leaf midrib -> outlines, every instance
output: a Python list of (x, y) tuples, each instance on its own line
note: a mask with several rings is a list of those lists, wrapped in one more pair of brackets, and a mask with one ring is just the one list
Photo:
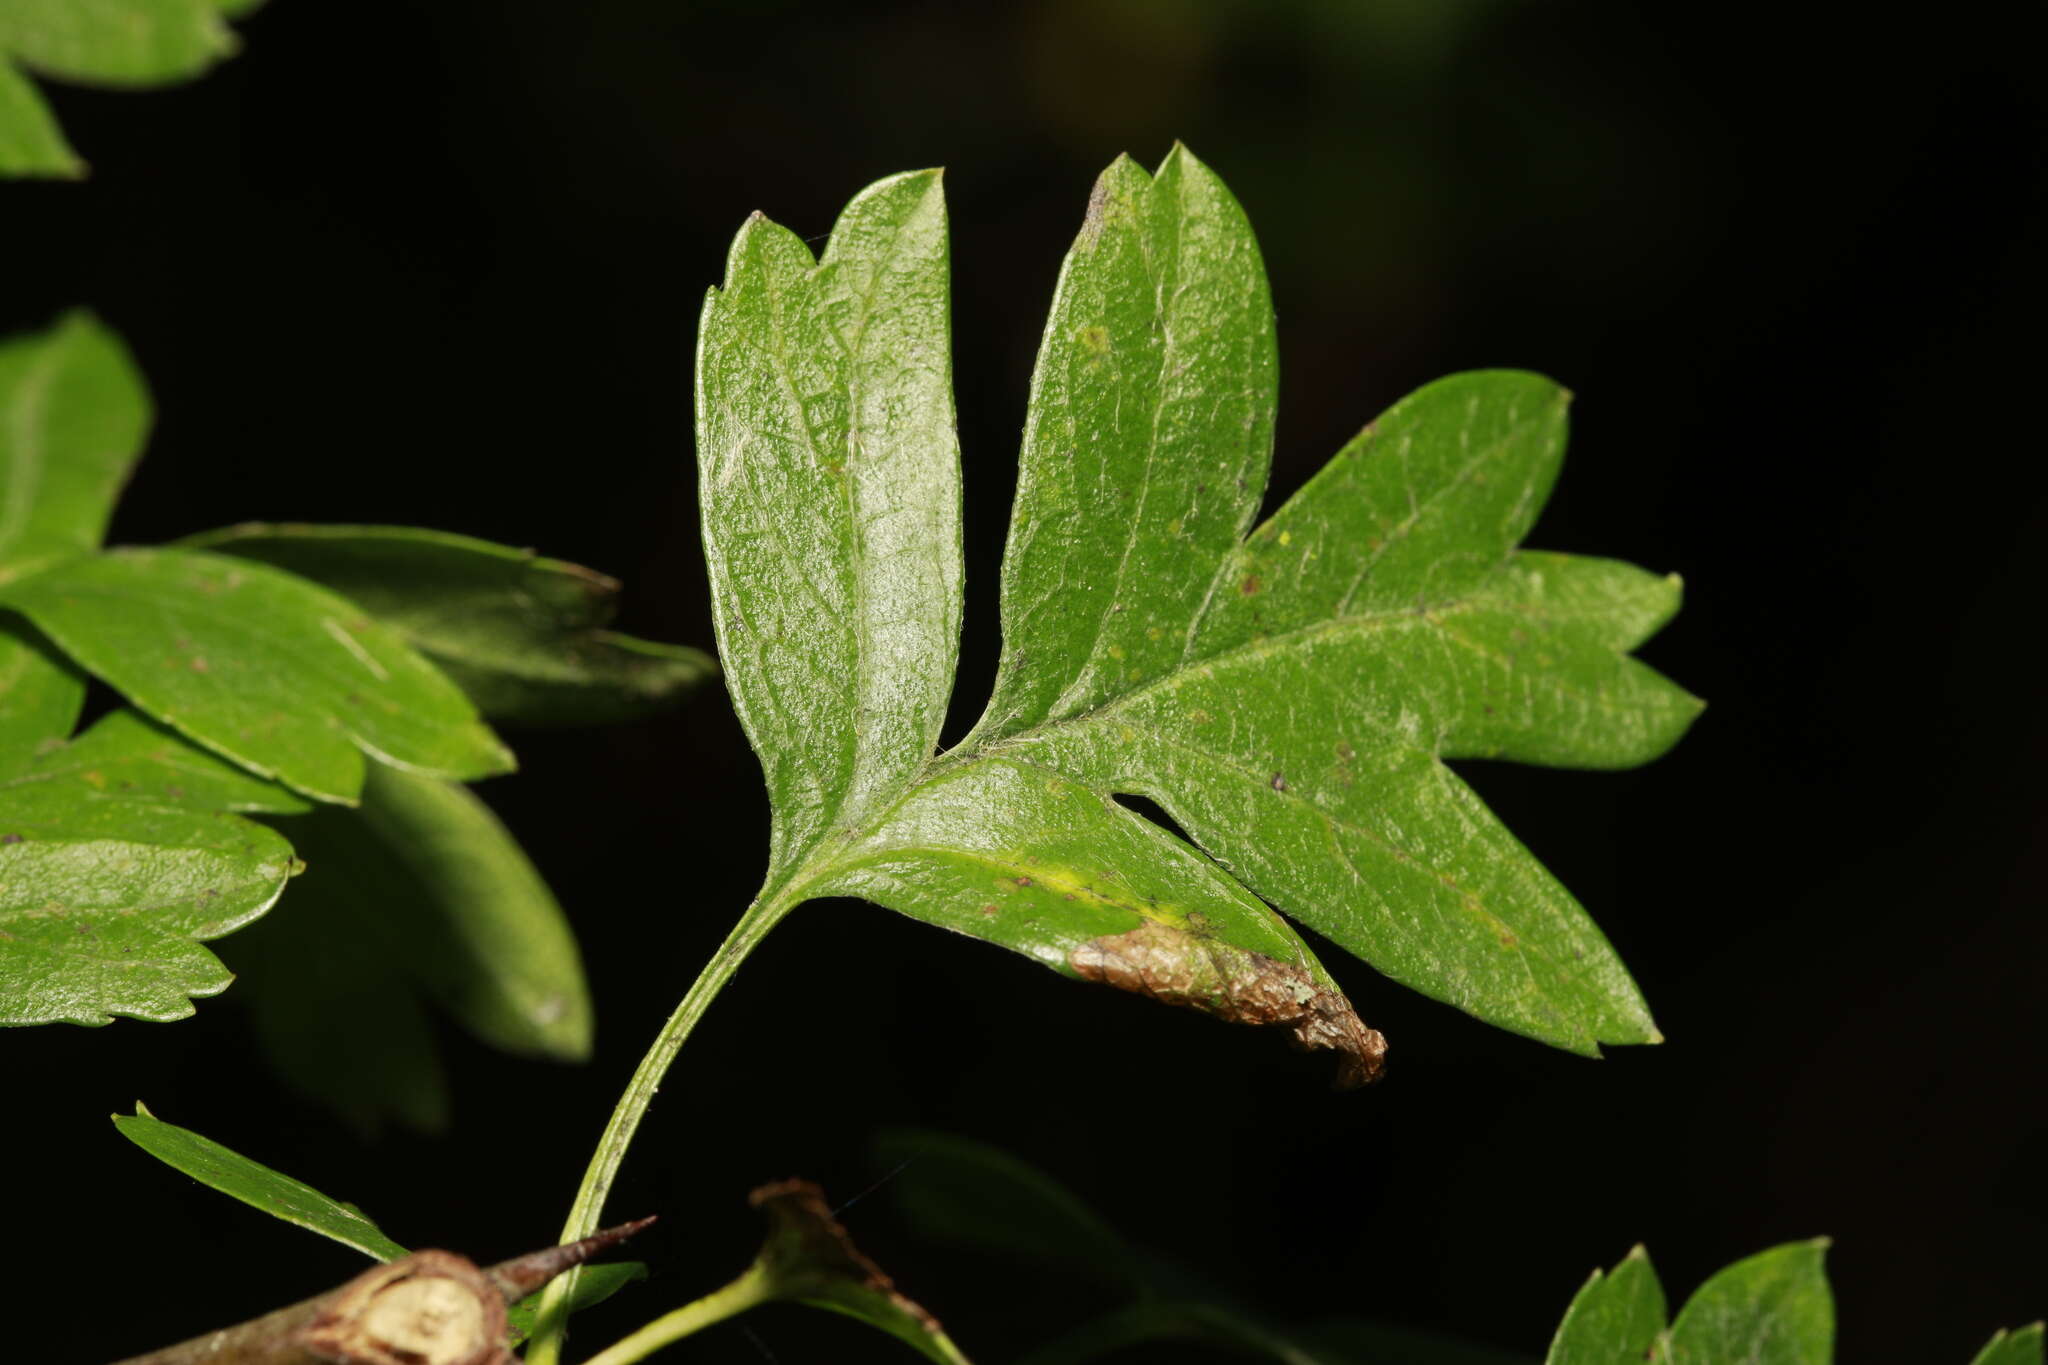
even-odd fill
[[(986, 759), (999, 758), (1051, 771), (1102, 796), (1110, 793), (1059, 769), (1022, 756), (1035, 743), (1054, 733), (1108, 720), (1120, 710), (1174, 683), (1192, 671), (1243, 656), (1276, 652), (1303, 638), (1350, 629), (1366, 629), (1410, 618), (1433, 620), (1477, 607), (1486, 586), (1498, 581), (1506, 559), (1466, 597), (1433, 606), (1393, 608), (1318, 621), (1276, 635), (1256, 637), (1185, 665), (1084, 712), (1042, 723), (969, 749), (962, 746), (927, 759), (906, 776), (894, 797), (878, 807), (870, 805), (874, 817), (858, 825), (841, 819), (826, 828), (783, 877), (770, 879), (776, 900), (793, 904), (803, 898), (803, 888), (856, 864), (838, 855), (887, 825), (916, 792), (944, 774)], [(1362, 833), (1396, 853), (1392, 846), (1361, 829)]]

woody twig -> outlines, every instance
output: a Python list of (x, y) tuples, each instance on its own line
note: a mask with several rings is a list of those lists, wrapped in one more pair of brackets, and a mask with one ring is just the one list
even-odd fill
[(505, 1307), (653, 1223), (649, 1217), (608, 1229), (580, 1241), (546, 1248), (484, 1269), (450, 1251), (424, 1250), (372, 1269), (333, 1290), (250, 1321), (120, 1362), (116, 1365), (511, 1365)]

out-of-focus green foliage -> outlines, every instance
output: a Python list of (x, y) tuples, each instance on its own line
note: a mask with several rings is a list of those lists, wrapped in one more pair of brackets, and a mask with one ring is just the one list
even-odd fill
[(223, 19), (253, 12), (264, 0), (8, 0), (0, 6), (0, 176), (81, 177), (87, 166), (69, 144), (28, 74), (69, 83), (115, 89), (143, 89), (194, 79), (238, 50), (239, 41)]
[[(201, 548), (101, 549), (105, 527), (150, 429), (150, 396), (119, 338), (87, 315), (75, 313), (44, 334), (0, 342), (0, 1024), (181, 1018), (234, 977), (201, 943), (247, 926), (270, 909), (299, 865), (291, 840), (315, 863), (305, 906), (268, 924), (236, 961), (264, 977), (251, 992), (265, 1049), (299, 1088), (368, 1127), (388, 1116), (432, 1128), (447, 1107), (420, 1000), (430, 999), (487, 1042), (510, 1051), (574, 1061), (589, 1055), (593, 1016), (574, 938), (560, 907), (507, 830), (458, 780), (507, 770), (512, 756), (477, 714), (480, 701), (519, 719), (582, 723), (639, 716), (682, 699), (714, 667), (701, 652), (603, 632), (616, 584), (587, 570), (475, 540), (403, 528), (241, 529), (209, 538), (234, 554)], [(133, 703), (74, 736), (92, 673)], [(310, 544), (313, 574), (263, 560), (282, 543), (286, 561)]]

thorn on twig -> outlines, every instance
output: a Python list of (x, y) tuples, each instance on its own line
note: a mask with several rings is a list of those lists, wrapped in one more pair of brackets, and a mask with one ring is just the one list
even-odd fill
[(613, 1246), (633, 1236), (658, 1220), (651, 1216), (603, 1230), (579, 1241), (547, 1248), (499, 1263), (484, 1272), (507, 1300), (517, 1300), (532, 1293), (566, 1271), (581, 1265)]

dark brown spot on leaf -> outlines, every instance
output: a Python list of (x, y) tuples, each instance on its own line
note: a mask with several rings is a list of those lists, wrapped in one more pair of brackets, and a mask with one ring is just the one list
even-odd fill
[(0, 837), (0, 845), (12, 845), (22, 843), (25, 837), (17, 833), (10, 833)]
[(1276, 772), (1271, 776), (1270, 785), (1273, 790), (1283, 792), (1287, 790), (1287, 784), (1282, 773)]
[(1028, 876), (1019, 876), (1014, 879), (1015, 886), (1021, 887), (1028, 887), (1033, 885), (1033, 879)]
[(1262, 582), (1256, 574), (1248, 574), (1240, 583), (1240, 594), (1246, 596), (1256, 595), (1262, 590)]
[(1199, 1010), (1237, 1024), (1287, 1027), (1298, 1050), (1332, 1050), (1340, 1054), (1336, 1088), (1355, 1088), (1379, 1078), (1387, 1046), (1381, 1034), (1363, 1024), (1346, 998), (1318, 982), (1302, 967), (1150, 920), (1129, 932), (1093, 939), (1072, 951), (1068, 964), (1080, 978), (1149, 997), (1164, 1004)]

